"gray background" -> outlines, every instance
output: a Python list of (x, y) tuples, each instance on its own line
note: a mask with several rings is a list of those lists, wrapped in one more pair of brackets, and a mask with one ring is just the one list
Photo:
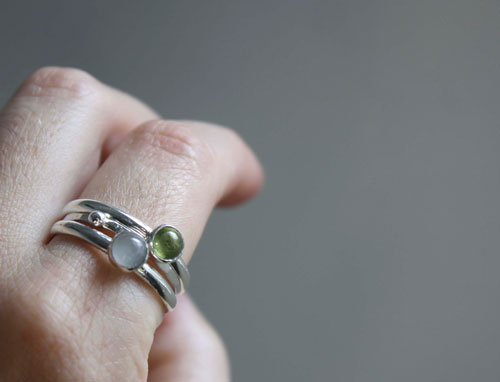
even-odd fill
[(0, 100), (2, 104), (24, 76), (44, 64), (80, 66), (102, 80), (139, 96), (169, 118), (205, 119), (233, 127), (252, 145), (263, 161), (268, 177), (265, 191), (253, 202), (236, 210), (215, 212), (191, 266), (193, 277), (192, 294), (225, 339), (232, 358), (234, 381), (500, 381), (500, 67), (500, 2), (490, 1), (247, 1), (72, 2), (34, 1), (2, 3), (0, 10)]

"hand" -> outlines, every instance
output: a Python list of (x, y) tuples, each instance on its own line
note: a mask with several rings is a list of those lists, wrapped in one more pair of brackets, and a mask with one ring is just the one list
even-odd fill
[(213, 206), (239, 204), (254, 195), (260, 187), (263, 179), (261, 167), (252, 152), (238, 136), (229, 129), (199, 122), (161, 121), (152, 110), (130, 96), (108, 87), (85, 73), (74, 69), (46, 68), (38, 71), (25, 80), (0, 113), (0, 380), (55, 381), (229, 381), (228, 363), (223, 344), (215, 332), (186, 295), (182, 296), (175, 310), (165, 315), (163, 305), (154, 291), (135, 275), (118, 270), (98, 251), (80, 240), (61, 235), (50, 238), (50, 227), (61, 215), (63, 206), (69, 201), (79, 197), (95, 199), (117, 206), (153, 226), (165, 223), (178, 227), (185, 238), (184, 259), (189, 262)]

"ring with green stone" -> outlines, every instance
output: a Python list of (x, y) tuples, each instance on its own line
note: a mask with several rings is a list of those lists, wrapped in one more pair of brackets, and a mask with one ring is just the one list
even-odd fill
[[(174, 294), (182, 293), (188, 286), (190, 279), (189, 272), (185, 263), (181, 258), (184, 247), (184, 240), (180, 231), (175, 227), (168, 225), (161, 225), (153, 230), (145, 224), (122, 210), (102, 202), (88, 199), (79, 199), (68, 203), (63, 211), (65, 215), (64, 219), (54, 224), (53, 232), (69, 234), (82, 238), (100, 248), (106, 247), (111, 262), (126, 271), (133, 271), (138, 274), (144, 279), (160, 294), (159, 289), (152, 284), (158, 283), (158, 280), (151, 280), (150, 272), (144, 275), (144, 267), (153, 269), (158, 268), (160, 275), (165, 277)], [(172, 297), (167, 305), (172, 306)], [(89, 233), (89, 229), (95, 231)], [(110, 236), (106, 236), (109, 231)], [(85, 228), (80, 227), (82, 224)]]

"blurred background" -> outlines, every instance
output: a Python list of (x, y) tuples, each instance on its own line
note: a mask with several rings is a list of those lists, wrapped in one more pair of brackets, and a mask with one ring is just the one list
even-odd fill
[(25, 76), (44, 65), (74, 66), (84, 69), (105, 82), (138, 96), (167, 117), (207, 120), (235, 128), (249, 143), (264, 162), (268, 183), (259, 197), (241, 208), (214, 212), (192, 263), (193, 282), (191, 293), (226, 341), (231, 356), (234, 381), (500, 381), (500, 3), (496, 1), (185, 1), (32, 1), (3, 2), (0, 8), (0, 100), (2, 104)]

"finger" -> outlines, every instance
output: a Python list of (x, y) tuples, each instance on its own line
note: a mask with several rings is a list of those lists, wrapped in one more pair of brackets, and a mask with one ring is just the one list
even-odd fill
[(177, 121), (151, 121), (134, 130), (100, 168), (83, 193), (82, 197), (102, 200), (125, 210), (145, 221), (154, 227), (164, 223), (174, 225), (181, 229), (186, 243), (184, 258), (189, 261), (211, 211), (218, 202), (228, 200), (233, 202), (246, 200), (252, 196), (260, 189), (263, 179), (263, 173), (260, 165), (255, 156), (245, 143), (231, 129), (199, 122)]
[(186, 382), (190, 381), (205, 382), (222, 382), (230, 380), (229, 364), (225, 348), (219, 336), (187, 295), (183, 295), (179, 300), (178, 305), (174, 311), (166, 315), (161, 325), (156, 330), (153, 343), (149, 357), (149, 365), (148, 382), (163, 382), (167, 381)]
[[(185, 244), (182, 258), (189, 262), (212, 208), (223, 199), (242, 200), (251, 196), (259, 189), (262, 181), (262, 170), (255, 156), (243, 141), (231, 129), (195, 122), (151, 121), (132, 131), (107, 159), (99, 169), (83, 192), (81, 197), (95, 199), (108, 203), (126, 211), (153, 227), (163, 224), (174, 225), (183, 233)], [(46, 246), (50, 257), (50, 269), (56, 269), (60, 276), (59, 281), (66, 293), (72, 295), (72, 301), (87, 301), (101, 308), (93, 311), (92, 322), (103, 323), (99, 329), (104, 335), (103, 340), (110, 342), (121, 339), (125, 330), (128, 338), (136, 338), (126, 349), (128, 356), (132, 355), (139, 368), (137, 375), (143, 375), (147, 369), (147, 360), (155, 329), (161, 323), (164, 312), (158, 296), (135, 275), (122, 272), (108, 265), (105, 269), (97, 253), (92, 257), (87, 247), (62, 236), (57, 236)], [(128, 318), (118, 328), (107, 316), (118, 317), (122, 315)], [(117, 353), (124, 348), (116, 345)], [(62, 259), (58, 264), (52, 259)], [(119, 353), (112, 356), (121, 358)]]
[(33, 244), (44, 240), (51, 225), (65, 203), (80, 192), (99, 165), (103, 152), (103, 145), (110, 137), (124, 134), (141, 122), (155, 117), (155, 113), (137, 100), (102, 84), (86, 73), (73, 69), (51, 67), (42, 69), (29, 76), (11, 98), (0, 113), (0, 217), (5, 224), (4, 239), (20, 242), (31, 248)]

